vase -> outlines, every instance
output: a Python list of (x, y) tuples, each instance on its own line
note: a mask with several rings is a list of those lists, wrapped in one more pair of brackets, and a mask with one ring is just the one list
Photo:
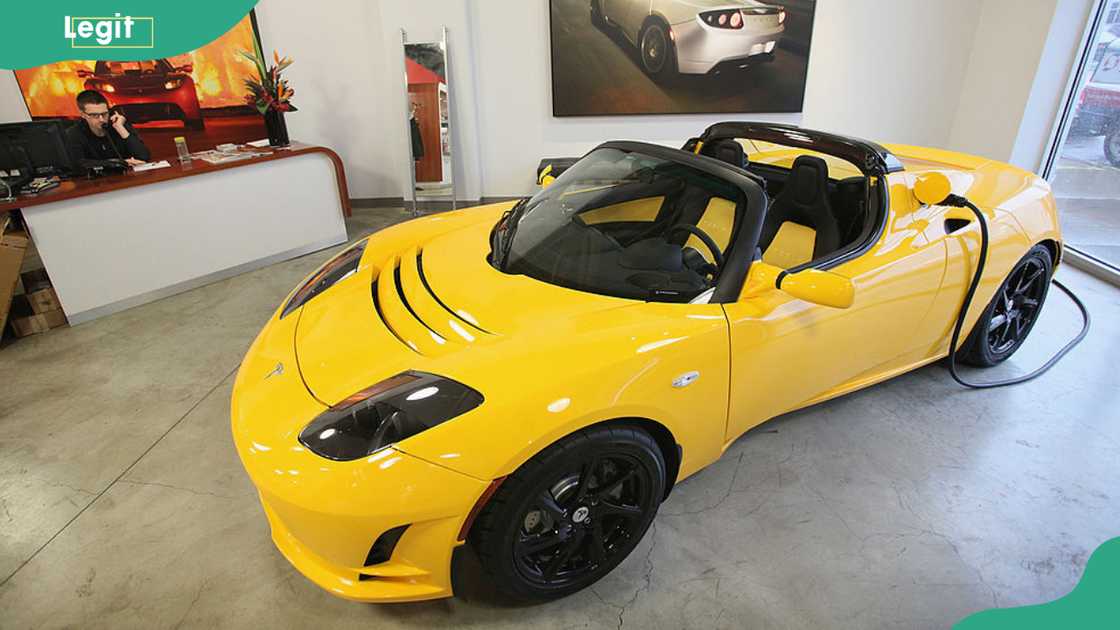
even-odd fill
[(264, 115), (268, 138), (270, 146), (277, 147), (284, 147), (290, 144), (289, 137), (283, 112), (271, 109), (269, 109)]

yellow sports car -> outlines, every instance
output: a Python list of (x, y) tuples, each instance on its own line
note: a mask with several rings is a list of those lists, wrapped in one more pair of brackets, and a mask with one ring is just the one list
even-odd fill
[[(680, 150), (636, 142), (609, 142), (598, 146), (531, 199), (428, 216), (381, 230), (325, 263), (287, 298), (254, 342), (239, 371), (232, 398), (232, 433), (240, 457), (258, 491), (278, 549), (307, 578), (340, 597), (366, 602), (398, 602), (451, 596), (452, 551), (469, 542), (497, 588), (519, 597), (560, 597), (592, 584), (624, 559), (638, 543), (674, 484), (712, 463), (744, 432), (775, 416), (859, 389), (948, 356), (956, 317), (977, 266), (981, 226), (990, 229), (990, 249), (957, 356), (975, 365), (995, 365), (1015, 352), (1034, 324), (1062, 250), (1053, 196), (1043, 179), (1007, 164), (933, 149), (879, 144), (790, 126), (721, 122)], [(937, 201), (951, 192), (972, 199), (987, 220)]]

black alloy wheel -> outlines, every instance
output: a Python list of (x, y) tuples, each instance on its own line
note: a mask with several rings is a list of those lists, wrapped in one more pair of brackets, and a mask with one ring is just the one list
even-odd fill
[(676, 71), (674, 57), (675, 52), (668, 33), (668, 28), (660, 22), (652, 21), (643, 29), (639, 38), (639, 46), (642, 67), (646, 74), (659, 81), (664, 79)]
[(1022, 344), (1035, 324), (1047, 294), (1052, 275), (1053, 265), (1049, 251), (1046, 247), (1039, 245), (1033, 248), (1019, 261), (1006, 278), (981, 316), (961, 351), (960, 359), (967, 363), (983, 367), (993, 366), (1009, 358)]
[(610, 426), (582, 430), (547, 448), (506, 479), (481, 514), (470, 535), (485, 569), (493, 576), (500, 590), (515, 597), (535, 599), (561, 597), (591, 585), (612, 569), (634, 549), (650, 525), (664, 494), (665, 466), (659, 448), (649, 435), (634, 427)]
[(1120, 168), (1120, 121), (1116, 121), (1110, 127), (1104, 139), (1104, 148), (1105, 156), (1114, 167)]

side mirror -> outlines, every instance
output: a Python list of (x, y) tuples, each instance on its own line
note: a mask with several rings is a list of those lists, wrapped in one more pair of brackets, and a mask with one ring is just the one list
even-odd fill
[(92, 72), (86, 69), (76, 69), (76, 75), (80, 78), (87, 78), (93, 76)]
[(741, 299), (755, 296), (776, 288), (789, 295), (812, 303), (835, 308), (848, 308), (854, 303), (854, 286), (850, 279), (831, 272), (812, 269), (807, 269), (791, 274), (778, 267), (756, 260), (751, 266)]
[(913, 193), (920, 203), (927, 205), (941, 205), (952, 192), (952, 183), (947, 176), (939, 172), (931, 172), (919, 176), (913, 187)]
[(193, 64), (186, 64), (179, 67), (175, 69), (184, 73), (189, 73), (193, 72)]
[(806, 269), (792, 274), (780, 275), (776, 283), (776, 288), (790, 295), (814, 304), (844, 309), (848, 308), (854, 303), (854, 286), (850, 279), (831, 272), (812, 269)]

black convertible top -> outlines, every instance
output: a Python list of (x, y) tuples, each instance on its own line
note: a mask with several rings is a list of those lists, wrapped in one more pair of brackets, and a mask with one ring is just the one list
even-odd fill
[(698, 142), (706, 143), (723, 139), (751, 139), (817, 151), (842, 158), (859, 167), (864, 174), (870, 176), (882, 176), (890, 173), (905, 170), (899, 159), (884, 147), (871, 141), (783, 124), (758, 122), (740, 122), (730, 121), (712, 124), (697, 138), (691, 138), (682, 149), (693, 153)]

